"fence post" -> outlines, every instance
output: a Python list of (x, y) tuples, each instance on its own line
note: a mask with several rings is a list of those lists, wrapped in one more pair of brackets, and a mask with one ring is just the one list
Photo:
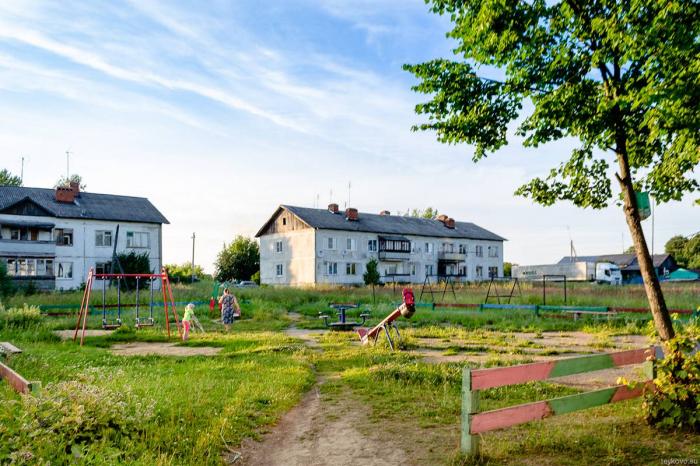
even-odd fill
[(478, 412), (479, 404), (479, 391), (472, 391), (471, 369), (468, 367), (463, 368), (462, 391), (461, 429), (461, 449), (462, 453), (470, 455), (477, 455), (479, 452), (479, 436), (470, 434), (472, 416)]

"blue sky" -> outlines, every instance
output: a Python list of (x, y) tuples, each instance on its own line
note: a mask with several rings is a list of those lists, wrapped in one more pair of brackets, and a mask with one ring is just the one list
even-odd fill
[[(410, 91), (413, 78), (400, 65), (450, 55), (448, 20), (432, 15), (421, 0), (168, 1), (36, 1), (6, 0), (0, 3), (0, 166), (19, 173), (21, 156), (25, 157), (25, 185), (50, 187), (66, 168), (65, 150), (71, 150), (71, 171), (83, 175), (89, 191), (146, 196), (172, 221), (164, 230), (165, 261), (178, 263), (189, 259), (191, 232), (198, 233), (197, 258), (208, 270), (223, 242), (238, 234), (252, 235), (279, 204), (326, 205), (331, 198), (342, 206), (348, 202), (348, 185), (351, 181), (350, 205), (369, 212), (431, 206), (459, 220), (472, 221), (508, 238), (505, 259), (521, 263), (550, 262), (567, 253), (570, 237), (580, 254), (611, 253), (631, 244), (621, 211), (614, 207), (601, 211), (581, 210), (564, 203), (546, 209), (511, 194), (532, 176), (543, 174), (562, 159), (576, 142), (563, 141), (535, 150), (524, 150), (515, 139), (499, 153), (476, 165), (471, 162), (472, 147), (439, 145), (432, 134), (410, 133), (410, 125), (418, 121), (412, 107), (422, 99)], [(656, 251), (674, 233), (690, 234), (700, 229), (699, 215), (689, 199), (658, 207), (656, 218)]]

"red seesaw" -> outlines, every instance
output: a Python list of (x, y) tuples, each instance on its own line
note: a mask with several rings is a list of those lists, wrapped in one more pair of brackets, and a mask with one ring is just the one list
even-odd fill
[(408, 288), (403, 288), (403, 303), (393, 311), (377, 325), (371, 329), (359, 328), (357, 331), (363, 345), (367, 344), (371, 341), (376, 344), (376, 342), (382, 329), (384, 330), (389, 344), (392, 350), (395, 348), (390, 334), (390, 327), (394, 328), (398, 340), (400, 340), (400, 334), (397, 326), (395, 320), (402, 316), (409, 319), (415, 312), (415, 299), (412, 289)]

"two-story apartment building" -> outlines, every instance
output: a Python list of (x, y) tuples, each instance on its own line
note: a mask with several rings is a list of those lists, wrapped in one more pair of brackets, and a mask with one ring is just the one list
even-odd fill
[(86, 280), (88, 271), (92, 266), (98, 272), (106, 272), (116, 247), (116, 253), (127, 252), (148, 253), (152, 270), (159, 271), (162, 264), (162, 224), (169, 222), (146, 198), (80, 192), (77, 183), (70, 186), (51, 189), (0, 186), (0, 259), (16, 282), (27, 282), (31, 280), (38, 287), (44, 289), (71, 289), (80, 287)]
[(443, 215), (435, 219), (428, 219), (391, 215), (386, 211), (379, 214), (359, 213), (355, 208), (340, 212), (336, 204), (330, 204), (328, 210), (281, 205), (256, 234), (260, 242), (261, 284), (298, 285), (334, 284), (345, 285), (362, 284), (366, 263), (373, 258), (378, 261), (380, 273), (384, 282), (423, 283), (426, 276), (437, 278), (450, 277), (460, 280), (476, 281), (503, 276), (503, 248), (504, 238), (472, 223), (456, 221)]

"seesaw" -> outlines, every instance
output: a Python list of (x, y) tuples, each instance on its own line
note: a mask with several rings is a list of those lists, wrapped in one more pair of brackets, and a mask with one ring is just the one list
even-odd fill
[(395, 320), (402, 316), (408, 319), (415, 313), (415, 301), (413, 291), (409, 288), (403, 289), (403, 303), (401, 304), (377, 325), (371, 329), (359, 328), (357, 331), (363, 345), (367, 345), (371, 341), (374, 345), (383, 329), (385, 333), (390, 347), (394, 351), (394, 344), (391, 337), (390, 328), (393, 328), (396, 333), (397, 341), (400, 341), (400, 334), (397, 326)]

